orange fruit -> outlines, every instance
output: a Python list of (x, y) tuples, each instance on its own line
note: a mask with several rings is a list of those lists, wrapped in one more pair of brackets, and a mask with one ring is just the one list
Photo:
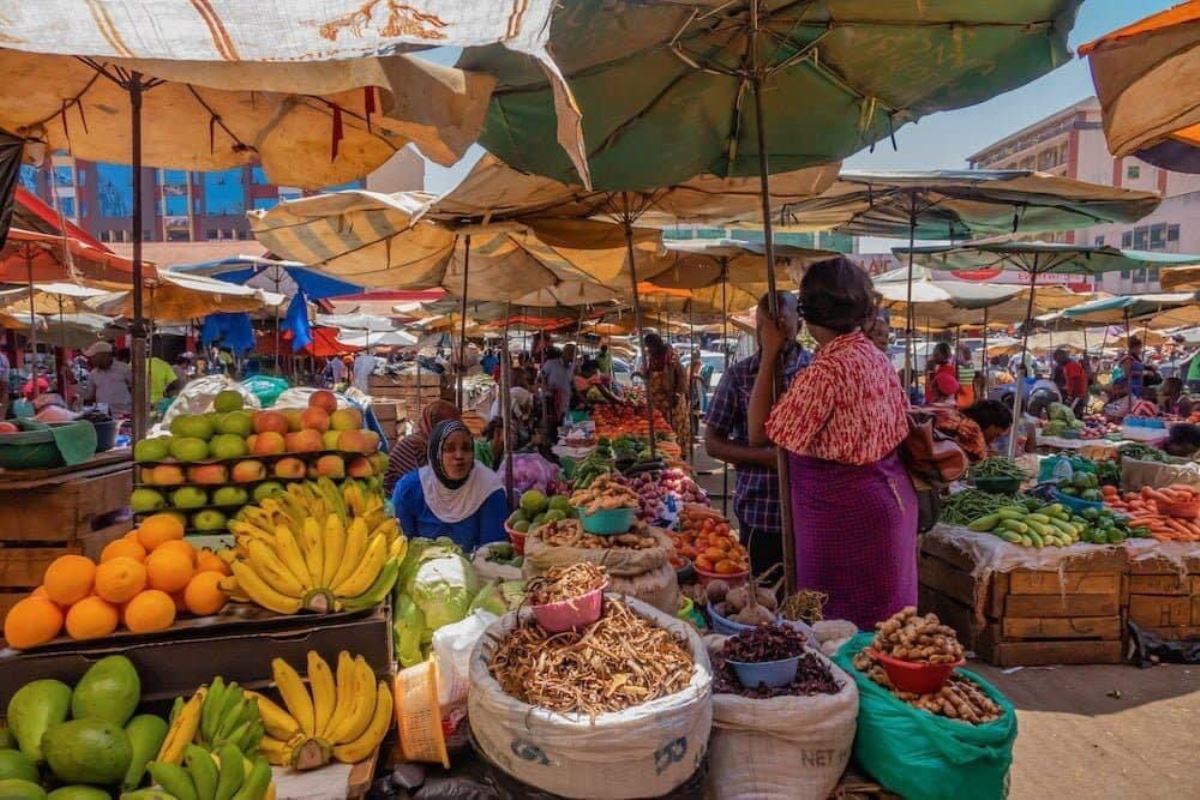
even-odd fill
[(137, 539), (121, 538), (108, 543), (102, 551), (100, 558), (101, 564), (118, 557), (128, 557), (140, 562), (145, 561), (146, 551)]
[(179, 516), (171, 513), (158, 513), (145, 518), (140, 524), (138, 537), (140, 542), (147, 551), (152, 552), (161, 544), (168, 541), (182, 539), (184, 535), (184, 526)]
[(130, 631), (138, 633), (160, 631), (168, 628), (174, 623), (176, 612), (175, 603), (168, 594), (157, 590), (147, 590), (138, 594), (125, 605), (123, 612), (123, 622)]
[(3, 635), (8, 645), (17, 649), (24, 649), (45, 643), (55, 638), (63, 628), (64, 616), (60, 608), (47, 598), (32, 595), (17, 602), (9, 611), (4, 621)]
[(120, 619), (117, 607), (96, 596), (89, 596), (75, 603), (66, 613), (65, 624), (68, 635), (79, 640), (99, 638), (107, 636), (114, 632)]
[(92, 590), (96, 566), (89, 558), (81, 555), (65, 555), (57, 558), (47, 568), (43, 577), (43, 584), (50, 599), (63, 606), (68, 606), (88, 596)]
[(155, 552), (162, 550), (175, 550), (186, 556), (194, 567), (197, 560), (196, 548), (192, 544), (185, 540), (169, 540), (159, 545), (155, 550)]
[(156, 589), (169, 593), (176, 592), (183, 589), (192, 577), (194, 570), (191, 559), (188, 555), (174, 548), (151, 552), (145, 563), (148, 579), (147, 583), (149, 588)]
[(95, 578), (95, 592), (101, 598), (112, 603), (119, 604), (127, 602), (145, 588), (147, 577), (146, 569), (141, 562), (131, 558), (122, 556), (104, 562), (97, 568)]
[(210, 572), (219, 573), (222, 575), (232, 575), (231, 570), (228, 564), (218, 555), (213, 551), (207, 548), (203, 548), (197, 552), (197, 572)]
[(42, 585), (34, 589), (30, 596), (49, 600), (49, 596), (44, 585)]
[(184, 599), (187, 610), (196, 615), (203, 616), (215, 614), (223, 608), (228, 598), (218, 585), (224, 576), (217, 572), (209, 571), (197, 573), (188, 584), (184, 592)]

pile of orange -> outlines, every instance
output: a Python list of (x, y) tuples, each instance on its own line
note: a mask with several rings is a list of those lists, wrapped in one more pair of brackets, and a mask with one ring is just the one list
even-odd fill
[(222, 577), (229, 574), (229, 566), (211, 550), (198, 549), (184, 539), (184, 526), (178, 515), (166, 513), (149, 516), (123, 538), (112, 541), (102, 551), (98, 563), (83, 555), (63, 555), (51, 562), (43, 575), (42, 585), (12, 607), (4, 620), (4, 638), (9, 646), (21, 650), (53, 640), (64, 628), (69, 637), (79, 640), (99, 638), (110, 635), (122, 624), (130, 631), (140, 633), (159, 631), (173, 626), (177, 613), (189, 613), (199, 616), (213, 615), (223, 608), (228, 598), (218, 585)]
[(718, 511), (698, 504), (685, 504), (679, 516), (678, 531), (671, 534), (677, 555), (692, 560), (697, 570), (708, 575), (741, 575), (749, 570), (749, 558), (746, 549), (738, 540), (729, 523)]

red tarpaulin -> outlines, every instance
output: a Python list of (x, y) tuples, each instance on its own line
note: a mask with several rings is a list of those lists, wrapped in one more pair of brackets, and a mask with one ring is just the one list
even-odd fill
[[(21, 187), (17, 187), (14, 196), (14, 212), (13, 223), (14, 227), (47, 234), (60, 235), (64, 232), (64, 227), (60, 226), (58, 213), (36, 195)], [(64, 217), (65, 229), (66, 234), (98, 250), (108, 251), (110, 250), (85, 230)]]
[[(361, 348), (345, 344), (337, 340), (337, 328), (313, 326), (310, 330), (313, 342), (297, 352), (293, 352), (291, 343), (293, 336), (289, 330), (280, 334), (280, 356), (299, 355), (326, 358), (332, 356), (346, 354), (360, 350)], [(271, 356), (275, 355), (275, 336), (273, 332), (257, 334), (256, 353)]]

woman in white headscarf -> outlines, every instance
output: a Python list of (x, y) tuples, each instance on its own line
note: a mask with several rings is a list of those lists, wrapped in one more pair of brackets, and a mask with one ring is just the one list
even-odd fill
[(428, 538), (447, 536), (468, 552), (484, 544), (505, 539), (504, 523), (508, 510), (503, 483), (495, 472), (475, 460), (474, 440), (469, 430), (460, 420), (445, 420), (435, 425), (429, 438), (428, 463), (404, 476), (396, 485), (392, 500), (400, 526), (407, 535)]

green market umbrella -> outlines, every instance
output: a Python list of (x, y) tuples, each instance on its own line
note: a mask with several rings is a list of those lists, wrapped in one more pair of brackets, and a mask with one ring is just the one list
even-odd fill
[[(819, 3), (790, 0), (656, 0), (615, 4), (606, 0), (577, 0), (562, 4), (553, 16), (549, 45), (580, 106), (593, 187), (611, 190), (650, 189), (679, 183), (698, 174), (757, 176), (763, 145), (768, 145), (771, 171), (785, 171), (838, 160), (891, 135), (901, 126), (933, 112), (973, 105), (1031, 81), (1071, 59), (1066, 43), (1080, 0), (960, 0), (956, 2), (895, 2), (891, 0), (833, 0)], [(465, 53), (457, 66), (499, 77), (480, 143), (515, 168), (571, 182), (575, 176), (570, 162), (557, 144), (552, 85), (534, 63), (492, 46)]]
[[(1156, 193), (1103, 186), (1047, 174), (1020, 170), (990, 171), (935, 171), (843, 172), (836, 183), (818, 197), (788, 206), (783, 224), (804, 229), (834, 229), (853, 235), (908, 239), (911, 253), (917, 239), (962, 239), (976, 237), (1072, 230), (1104, 222), (1132, 223), (1153, 211), (1162, 199)], [(910, 314), (906, 326), (909, 342), (916, 322)], [(906, 364), (911, 382), (911, 351), (907, 351)], [(906, 308), (912, 310), (911, 296), (906, 299)], [(909, 271), (915, 267), (910, 258)]]
[(1087, 302), (1064, 310), (1062, 314), (1065, 318), (1092, 324), (1124, 324), (1128, 327), (1130, 321), (1154, 316), (1160, 313), (1192, 304), (1197, 299), (1193, 293), (1156, 293), (1140, 295), (1119, 296)]
[[(1042, 242), (999, 242), (894, 249), (896, 255), (909, 255), (910, 263), (936, 270), (966, 271), (988, 269), (1023, 272), (1029, 275), (1027, 310), (1022, 332), (1021, 364), (1024, 369), (1037, 286), (1038, 276), (1054, 273), (1092, 276), (1117, 271), (1196, 263), (1200, 256), (1125, 251), (1109, 246), (1087, 246)], [(1022, 393), (1018, 390), (1015, 394), (1014, 417), (1020, 419)], [(1011, 437), (1014, 448), (1016, 437)]]

